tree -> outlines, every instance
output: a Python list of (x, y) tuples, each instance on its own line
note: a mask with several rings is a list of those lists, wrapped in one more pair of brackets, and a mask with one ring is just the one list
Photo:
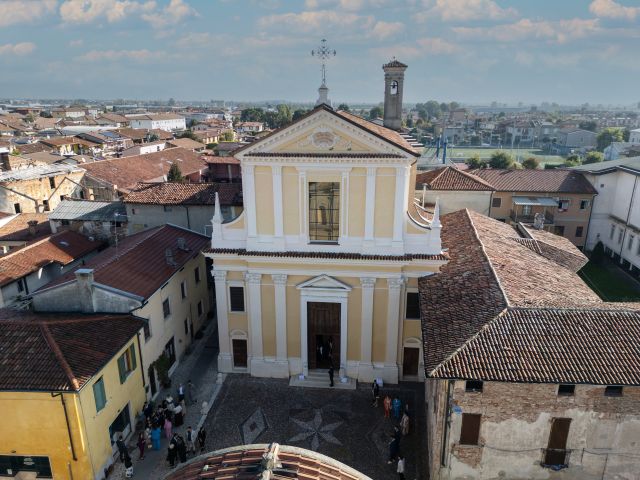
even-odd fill
[(460, 106), (458, 102), (453, 101), (451, 102), (450, 102), (448, 106), (449, 110), (449, 111), (453, 111), (458, 109)]
[(472, 135), (470, 139), (470, 145), (474, 146), (478, 146), (481, 145), (481, 137), (478, 135)]
[(154, 142), (159, 140), (159, 136), (155, 133), (150, 133), (152, 134), (148, 134), (147, 139), (148, 142)]
[(509, 169), (514, 167), (515, 162), (512, 156), (505, 152), (494, 152), (491, 156), (489, 161), (489, 165), (491, 168), (502, 169)]
[(603, 161), (604, 157), (603, 153), (596, 151), (591, 151), (586, 154), (583, 164), (588, 164), (599, 163)]
[(591, 262), (595, 263), (596, 264), (602, 264), (605, 258), (605, 254), (604, 247), (603, 243), (600, 241), (598, 241), (595, 246), (592, 252), (591, 253), (590, 258)]
[(220, 139), (221, 141), (225, 141), (229, 142), (234, 140), (234, 135), (233, 131), (228, 130), (221, 133)]
[(624, 128), (623, 133), (623, 141), (625, 142), (629, 142), (630, 134), (630, 129), (628, 128)]
[(167, 176), (167, 182), (183, 182), (184, 178), (181, 173), (180, 169), (177, 163), (172, 163), (168, 173)]
[(261, 108), (249, 108), (242, 110), (240, 120), (244, 122), (248, 121), (265, 122), (265, 111)]
[(614, 142), (622, 142), (624, 137), (623, 136), (623, 129), (619, 128), (610, 127), (602, 130), (597, 136), (597, 149), (602, 152), (607, 147)]
[(522, 167), (525, 169), (535, 169), (539, 168), (539, 161), (534, 157), (529, 157), (522, 162)]
[(590, 120), (588, 121), (584, 121), (579, 123), (579, 128), (590, 131), (595, 132), (597, 127), (597, 122), (595, 121)]
[(581, 165), (581, 161), (578, 155), (573, 154), (568, 156), (564, 163), (564, 166), (570, 167), (577, 166)]
[(474, 155), (470, 157), (465, 160), (465, 164), (471, 169), (475, 169), (486, 168), (486, 162), (482, 161), (479, 155), (478, 154), (474, 154)]
[(430, 100), (423, 104), (419, 103), (415, 105), (418, 112), (418, 114), (423, 120), (427, 120), (433, 117), (438, 118), (440, 117), (442, 113), (440, 105), (436, 100)]
[(176, 102), (174, 98), (170, 98), (168, 102), (168, 106), (175, 106)]
[(206, 145), (206, 149), (211, 150), (215, 150), (215, 149), (218, 145), (218, 143), (214, 143), (209, 143)]
[(346, 103), (342, 103), (338, 106), (338, 110), (342, 110), (348, 112), (350, 111), (349, 107)]
[(371, 120), (375, 120), (375, 119), (383, 116), (383, 108), (380, 106), (376, 106), (371, 109), (369, 113), (369, 119)]
[(190, 130), (187, 130), (178, 136), (178, 138), (187, 138), (191, 139), (195, 141), (198, 141), (198, 139), (194, 132)]
[(307, 113), (308, 113), (308, 110), (304, 109), (298, 109), (294, 111), (292, 115), (292, 121), (296, 121)]

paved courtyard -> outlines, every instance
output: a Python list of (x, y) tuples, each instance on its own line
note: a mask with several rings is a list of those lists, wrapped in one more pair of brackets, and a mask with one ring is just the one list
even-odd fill
[[(228, 375), (205, 422), (208, 435), (208, 451), (240, 444), (275, 442), (307, 448), (328, 455), (353, 467), (376, 480), (396, 479), (395, 464), (387, 465), (390, 436), (399, 420), (384, 418), (382, 404), (375, 408), (371, 405), (369, 385), (362, 385), (356, 390), (337, 390), (290, 387), (287, 380), (259, 379), (243, 375)], [(401, 451), (406, 457), (406, 479), (426, 479), (426, 453), (423, 384), (407, 384), (386, 387), (381, 390), (382, 395), (399, 396), (403, 403), (408, 402), (412, 416), (410, 434), (401, 440)]]

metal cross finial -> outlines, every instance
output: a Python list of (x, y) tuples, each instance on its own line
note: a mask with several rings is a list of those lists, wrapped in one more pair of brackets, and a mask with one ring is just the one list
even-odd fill
[(326, 60), (336, 55), (336, 50), (333, 50), (328, 47), (326, 39), (322, 39), (319, 47), (311, 51), (312, 56), (319, 58), (322, 62), (322, 85), (325, 85), (326, 81)]

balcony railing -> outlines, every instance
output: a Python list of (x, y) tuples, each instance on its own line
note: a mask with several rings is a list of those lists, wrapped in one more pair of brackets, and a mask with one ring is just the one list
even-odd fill
[(511, 220), (515, 222), (530, 223), (534, 223), (536, 213), (543, 213), (544, 217), (544, 224), (554, 224), (554, 215), (548, 211), (544, 212), (532, 212), (529, 214), (524, 214), (515, 210), (510, 210), (510, 216)]
[(543, 448), (542, 451), (541, 466), (552, 469), (557, 470), (570, 467), (569, 465), (571, 450), (567, 449), (557, 449)]

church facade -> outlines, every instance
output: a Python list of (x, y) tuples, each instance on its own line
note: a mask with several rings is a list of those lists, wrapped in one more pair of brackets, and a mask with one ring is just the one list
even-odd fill
[(385, 66), (385, 102), (389, 112), (381, 126), (322, 103), (305, 116), (236, 152), (242, 168), (244, 211), (239, 217), (225, 224), (216, 202), (211, 248), (204, 253), (213, 260), (220, 348), (218, 367), (220, 372), (247, 372), (254, 376), (306, 379), (314, 369), (326, 371), (331, 364), (342, 381), (383, 379), (386, 383), (424, 379), (417, 278), (436, 273), (447, 260), (441, 246), (438, 206), (428, 213), (413, 200), (418, 152), (396, 129), (400, 124), (403, 76), (406, 66), (394, 60)]

